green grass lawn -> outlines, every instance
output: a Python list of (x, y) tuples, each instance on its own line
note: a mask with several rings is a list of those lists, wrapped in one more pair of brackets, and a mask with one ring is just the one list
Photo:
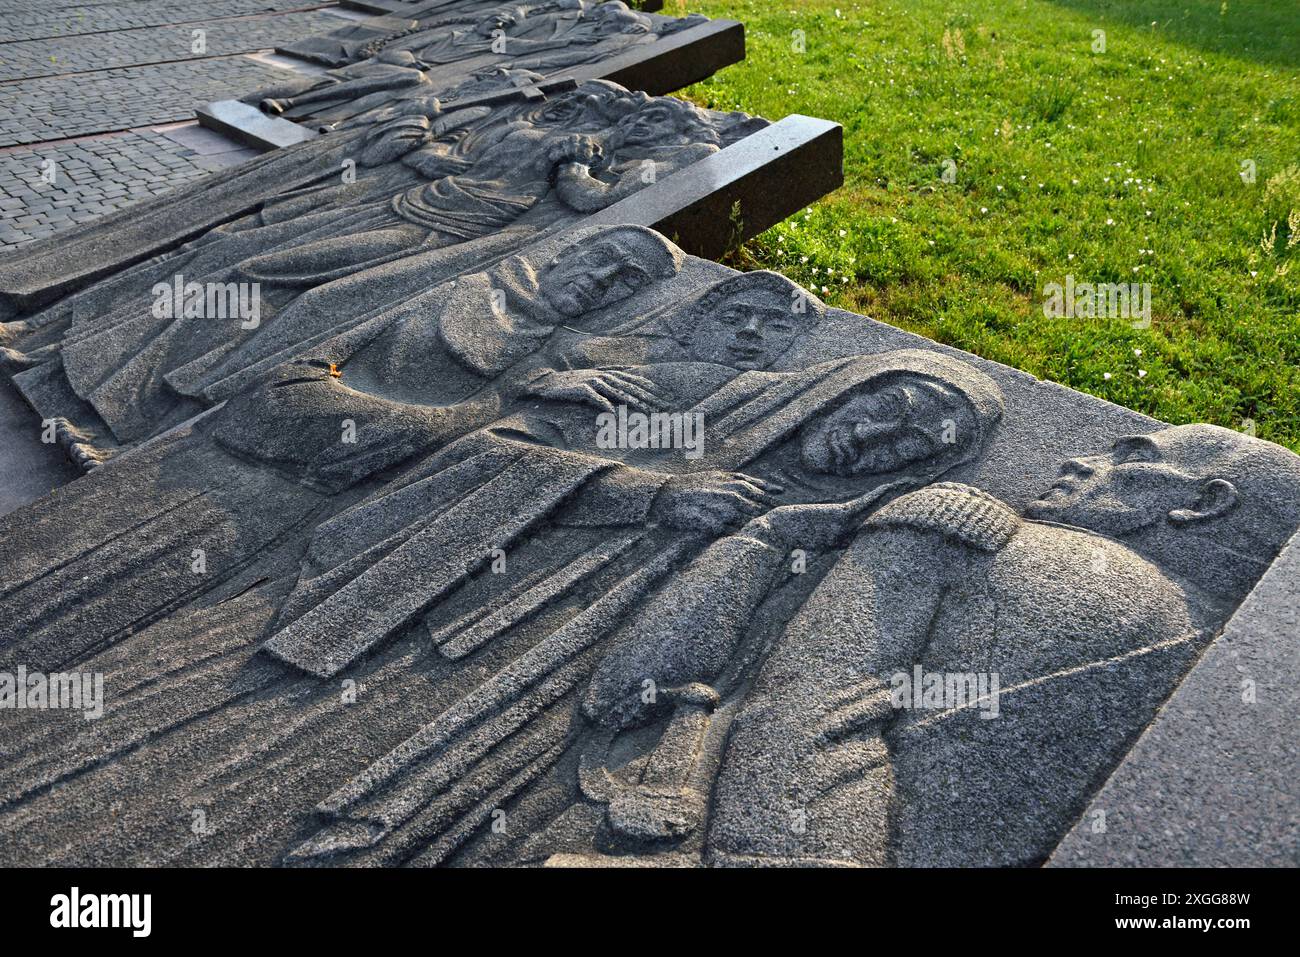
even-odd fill
[[(1300, 451), (1300, 3), (1295, 0), (889, 0), (688, 0), (684, 9), (746, 23), (748, 58), (684, 92), (699, 104), (778, 117), (798, 112), (836, 120), (845, 126), (845, 187), (748, 244), (733, 257), (739, 268), (773, 268), (820, 292), (830, 302), (1176, 423), (1203, 421), (1244, 429)], [(1143, 329), (1126, 320), (1045, 317), (1044, 286), (1067, 281), (1150, 283), (1152, 323)], [(667, 0), (665, 14), (684, 7)]]

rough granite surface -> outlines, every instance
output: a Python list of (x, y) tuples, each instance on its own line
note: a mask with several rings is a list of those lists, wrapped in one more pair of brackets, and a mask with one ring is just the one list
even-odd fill
[[(9, 864), (343, 866), (1019, 866), (1079, 862), (1278, 863), (1295, 850), (1295, 595), (1300, 456), (1249, 436), (1205, 425), (1170, 426), (823, 303), (778, 273), (738, 273), (680, 248), (726, 248), (720, 221), (738, 201), (761, 226), (840, 183), (838, 127), (800, 116), (781, 124), (631, 91), (593, 75), (692, 80), (736, 55), (738, 24), (645, 17), (614, 1), (484, 11), (473, 1), (410, 14), (416, 27), (343, 26), (306, 44), (333, 69), (244, 88), (240, 105), (325, 131), (0, 257), (0, 366), (43, 422), (46, 440), (86, 473), (0, 518), (0, 859)], [(172, 131), (168, 139), (204, 156), (202, 139)]]
[(1300, 702), (1300, 540), (1292, 540), (1092, 802), (1078, 824), (1055, 851), (1049, 863), (1055, 866), (1292, 867), (1300, 865), (1300, 786), (1296, 772), (1300, 757), (1296, 728)]

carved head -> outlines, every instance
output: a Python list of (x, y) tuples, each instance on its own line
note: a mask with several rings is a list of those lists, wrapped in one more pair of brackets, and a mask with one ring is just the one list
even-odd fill
[(713, 286), (693, 305), (670, 320), (669, 325), (674, 337), (684, 344), (695, 361), (715, 363), (744, 370), (767, 369), (801, 337), (817, 325), (825, 314), (825, 306), (795, 283), (775, 272), (757, 271), (734, 276)]
[(597, 7), (592, 15), (599, 35), (611, 35), (617, 33), (634, 34), (651, 32), (651, 23), (647, 18), (632, 10), (620, 0), (608, 0)]
[[(745, 372), (696, 410), (705, 414), (718, 452), (711, 461), (719, 468), (745, 470), (748, 463), (778, 447), (787, 445), (798, 455), (801, 467), (815, 474), (847, 477), (876, 476), (922, 484), (980, 457), (1002, 418), (1003, 400), (997, 382), (968, 362), (930, 350), (905, 349), (824, 362), (798, 372)], [(754, 389), (765, 382), (756, 399)]]
[(562, 127), (574, 132), (606, 129), (651, 102), (651, 98), (645, 93), (629, 91), (608, 81), (587, 81), (575, 89), (550, 97), (543, 104), (525, 106), (520, 118), (538, 127)]
[(557, 313), (572, 319), (628, 298), (656, 281), (676, 275), (684, 258), (682, 252), (653, 230), (638, 226), (620, 226), (600, 230), (566, 248), (545, 267), (539, 280), (539, 293)]
[(656, 146), (703, 143), (720, 146), (721, 138), (709, 113), (687, 102), (669, 97), (657, 97), (650, 100), (634, 112), (624, 117), (617, 123), (612, 138), (615, 146)]
[(865, 388), (847, 396), (845, 401), (826, 410), (804, 427), (800, 437), (800, 460), (812, 472), (850, 477), (898, 472), (919, 461), (948, 453), (977, 436), (972, 408), (959, 392), (936, 378), (916, 373), (905, 372), (868, 383)]
[(1277, 445), (1210, 425), (1188, 425), (1119, 438), (1108, 452), (1067, 460), (1054, 484), (1025, 510), (1028, 517), (1071, 525), (1122, 539), (1140, 538), (1142, 551), (1156, 551), (1155, 560), (1168, 559), (1176, 566), (1183, 565), (1182, 556), (1194, 550), (1201, 565), (1211, 566), (1218, 555), (1230, 563), (1260, 565), (1268, 563), (1300, 524), (1300, 458)]

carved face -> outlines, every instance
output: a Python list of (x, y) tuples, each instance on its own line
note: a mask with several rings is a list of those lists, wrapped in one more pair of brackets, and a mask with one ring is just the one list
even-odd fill
[(955, 443), (972, 437), (974, 430), (971, 413), (955, 392), (938, 382), (919, 376), (899, 376), (856, 395), (809, 423), (801, 436), (801, 462), (812, 472), (845, 476), (876, 475), (896, 472), (909, 465), (951, 449)]
[(613, 2), (605, 2), (597, 10), (595, 26), (598, 34), (604, 36), (617, 33), (636, 34), (650, 32), (650, 25), (646, 20), (621, 3)]
[(683, 132), (691, 128), (702, 125), (686, 105), (676, 101), (659, 99), (651, 102), (618, 122), (615, 137), (616, 141), (625, 145), (661, 145), (678, 141)]
[(798, 313), (786, 302), (774, 303), (772, 295), (765, 290), (755, 290), (732, 296), (718, 308), (700, 316), (692, 333), (690, 352), (696, 361), (715, 363), (745, 370), (768, 368), (805, 330), (808, 323), (808, 312)]
[(661, 250), (648, 251), (637, 249), (633, 243), (610, 237), (581, 243), (567, 249), (553, 260), (540, 278), (539, 293), (555, 311), (568, 318), (574, 318), (628, 298), (654, 281), (649, 258), (662, 259), (666, 254)]
[(615, 117), (624, 116), (635, 110), (645, 98), (645, 94), (638, 94), (614, 88), (591, 91), (584, 89), (550, 97), (544, 105), (527, 115), (527, 120), (537, 127), (564, 127), (570, 132), (585, 130), (604, 130), (613, 122)]
[(1192, 517), (1220, 510), (1227, 503), (1222, 499), (1232, 487), (1211, 475), (1215, 458), (1223, 453), (1195, 427), (1179, 427), (1147, 435), (1124, 436), (1116, 441), (1109, 452), (1070, 460), (1063, 464), (1057, 481), (1026, 509), (1027, 516), (1071, 525), (1119, 537), (1184, 513)]

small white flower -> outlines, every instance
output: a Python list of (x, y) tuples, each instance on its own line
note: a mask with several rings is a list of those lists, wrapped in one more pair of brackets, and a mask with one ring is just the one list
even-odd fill
[(1145, 377), (1148, 372), (1144, 369), (1138, 369), (1138, 376), (1140, 379)]
[(1110, 372), (1107, 372), (1103, 373), (1103, 379), (1108, 381), (1109, 380), (1110, 380), (1112, 376)]
[(1107, 227), (1108, 226), (1112, 226), (1114, 225), (1114, 221), (1112, 218), (1108, 218), (1106, 222)]
[(986, 207), (981, 207), (980, 211), (983, 215), (988, 213), (988, 208)]
[(1136, 348), (1133, 350), (1136, 357), (1141, 357), (1142, 353), (1142, 351), (1140, 348)]

